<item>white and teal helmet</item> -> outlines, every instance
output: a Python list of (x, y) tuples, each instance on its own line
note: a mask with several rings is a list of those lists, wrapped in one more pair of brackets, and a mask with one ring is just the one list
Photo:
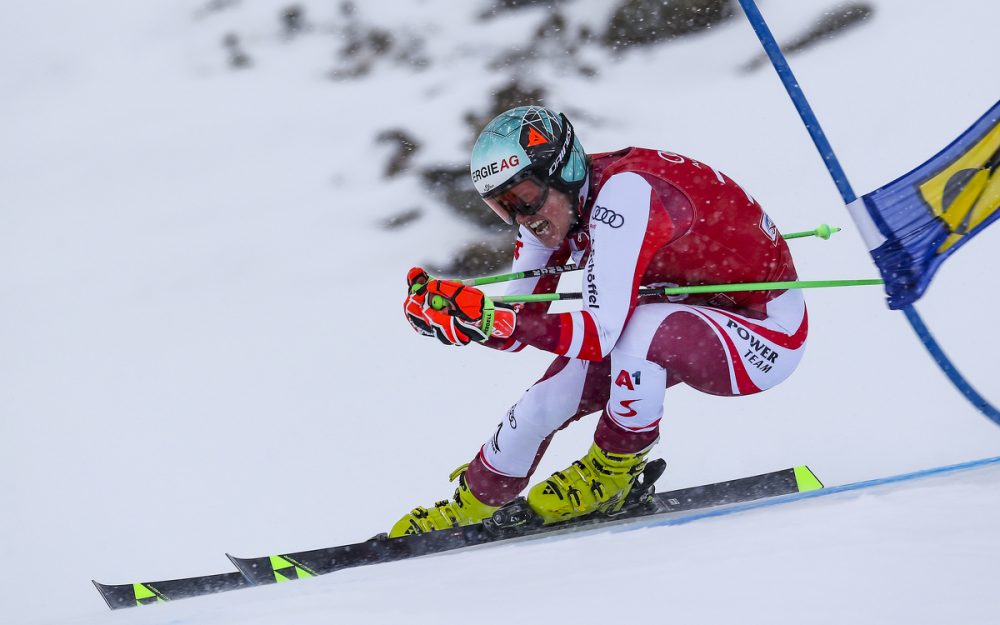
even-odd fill
[[(470, 168), (474, 185), (481, 196), (508, 224), (513, 222), (513, 213), (533, 214), (542, 206), (550, 186), (575, 198), (588, 176), (588, 159), (569, 121), (563, 114), (538, 106), (524, 106), (511, 109), (494, 118), (482, 131), (473, 148)], [(542, 192), (529, 200), (506, 193), (528, 177), (538, 182)]]

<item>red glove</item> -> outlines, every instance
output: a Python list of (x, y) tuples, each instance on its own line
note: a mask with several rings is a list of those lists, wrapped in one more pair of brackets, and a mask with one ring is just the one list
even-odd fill
[(412, 267), (407, 274), (408, 295), (404, 303), (404, 315), (415, 331), (424, 336), (435, 336), (430, 320), (424, 315), (426, 295), (426, 287), (429, 277), (425, 270), (419, 267)]
[(431, 308), (424, 313), (437, 326), (443, 326), (455, 329), (453, 334), (447, 331), (443, 342), (454, 344), (466, 344), (472, 340), (482, 342), (492, 337), (507, 338), (513, 333), (516, 323), (516, 314), (513, 308), (502, 304), (496, 304), (479, 289), (451, 280), (432, 280), (426, 284), (426, 294)]
[(432, 280), (422, 268), (414, 267), (409, 270), (407, 277), (409, 294), (404, 303), (404, 314), (415, 331), (425, 336), (435, 336), (444, 344), (458, 346), (466, 345), (473, 340), (483, 342), (491, 336), (506, 338), (512, 334), (516, 323), (516, 314), (512, 308), (502, 305), (497, 306), (479, 290), (451, 280)]
[(413, 267), (408, 271), (407, 278), (409, 293), (404, 303), (404, 313), (408, 321), (415, 331), (422, 335), (436, 337), (444, 344), (458, 346), (467, 345), (471, 340), (468, 327), (464, 332), (459, 327), (459, 318), (451, 315), (444, 302), (439, 302), (439, 309), (432, 308), (428, 303), (428, 284), (430, 279), (426, 271), (419, 267)]

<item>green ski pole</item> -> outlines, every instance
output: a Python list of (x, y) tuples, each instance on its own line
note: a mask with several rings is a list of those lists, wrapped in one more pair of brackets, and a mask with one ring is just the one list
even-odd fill
[(576, 271), (582, 268), (574, 264), (571, 265), (553, 266), (519, 272), (474, 278), (464, 279), (460, 281), (467, 286), (476, 286), (543, 276), (548, 275), (555, 275), (563, 273)]
[[(880, 279), (856, 279), (854, 280), (791, 281), (705, 285), (678, 287), (651, 288), (640, 288), (639, 296), (695, 294), (771, 290), (820, 288), (877, 285), (881, 285), (885, 282)], [(490, 296), (494, 302), (505, 303), (526, 303), (583, 299), (583, 293), (567, 293), (532, 294), (509, 296)]]
[[(464, 279), (460, 281), (467, 286), (478, 286), (522, 279), (552, 275), (575, 271), (582, 268), (575, 265), (563, 265), (498, 275)], [(832, 227), (826, 224), (821, 224), (813, 230), (784, 234), (783, 238), (787, 240), (814, 236), (828, 241), (832, 234), (842, 231), (837, 227)]]
[(841, 231), (841, 228), (837, 227), (832, 227), (826, 224), (821, 224), (815, 229), (810, 231), (796, 232), (782, 235), (785, 240), (815, 236), (824, 240), (828, 240), (834, 234)]

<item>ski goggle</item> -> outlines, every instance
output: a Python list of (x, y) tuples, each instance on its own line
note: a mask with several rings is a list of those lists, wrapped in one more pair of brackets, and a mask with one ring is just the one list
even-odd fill
[(548, 184), (529, 173), (518, 180), (512, 180), (513, 184), (505, 185), (503, 189), (483, 198), (484, 202), (508, 225), (514, 225), (516, 215), (534, 216), (544, 204), (548, 196), (549, 190)]

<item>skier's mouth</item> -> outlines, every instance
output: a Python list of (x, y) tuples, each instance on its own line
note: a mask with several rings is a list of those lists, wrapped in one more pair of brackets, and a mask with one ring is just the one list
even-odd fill
[(550, 224), (549, 220), (543, 219), (538, 219), (528, 224), (529, 229), (537, 236), (541, 236), (545, 234), (549, 228)]

